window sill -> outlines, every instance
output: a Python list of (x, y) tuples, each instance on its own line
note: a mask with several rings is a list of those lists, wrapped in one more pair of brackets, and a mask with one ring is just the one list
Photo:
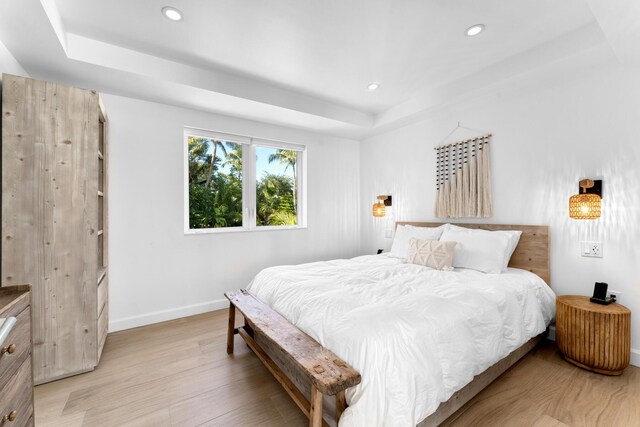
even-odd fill
[(300, 230), (307, 229), (307, 226), (260, 226), (262, 227), (251, 228), (251, 229), (243, 227), (214, 228), (204, 229), (193, 229), (185, 230), (184, 234), (187, 235), (218, 234), (237, 233), (244, 233), (272, 231), (295, 230)]

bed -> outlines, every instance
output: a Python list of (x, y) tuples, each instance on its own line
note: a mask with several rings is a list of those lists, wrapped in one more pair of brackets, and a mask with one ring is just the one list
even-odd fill
[[(555, 297), (549, 286), (549, 227), (534, 226), (463, 224), (464, 227), (491, 230), (521, 230), (522, 234), (509, 263), (509, 270), (502, 274), (487, 274), (472, 270), (440, 271), (412, 264), (385, 254), (299, 265), (273, 267), (261, 271), (244, 291), (226, 294), (231, 301), (228, 352), (233, 353), (233, 335), (239, 333), (309, 417), (310, 425), (335, 424), (345, 427), (366, 425), (437, 426), (534, 347), (544, 333), (554, 315)], [(235, 328), (235, 309), (244, 314), (245, 326)], [(327, 415), (322, 420), (322, 407), (334, 409), (335, 418)], [(397, 223), (425, 227), (437, 227), (439, 223)], [(325, 397), (336, 395), (335, 409), (331, 400)]]

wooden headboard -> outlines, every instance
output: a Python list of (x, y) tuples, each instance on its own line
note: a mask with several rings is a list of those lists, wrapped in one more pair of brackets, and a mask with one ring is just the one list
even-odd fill
[[(503, 230), (522, 230), (522, 235), (509, 263), (509, 267), (518, 268), (530, 271), (538, 275), (550, 286), (550, 249), (549, 226), (515, 225), (489, 224), (456, 224), (452, 224), (468, 228), (490, 230), (488, 231)], [(426, 222), (396, 222), (396, 225), (411, 225), (421, 227), (436, 227), (444, 223)]]

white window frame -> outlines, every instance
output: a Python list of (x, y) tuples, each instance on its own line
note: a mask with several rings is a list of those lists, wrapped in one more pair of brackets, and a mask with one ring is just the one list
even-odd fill
[[(307, 228), (307, 205), (306, 164), (307, 154), (305, 145), (242, 135), (233, 134), (185, 126), (183, 136), (184, 171), (183, 177), (184, 185), (184, 234), (193, 234), (226, 233), (235, 232), (264, 231), (302, 229)], [(242, 176), (243, 189), (242, 193), (243, 213), (243, 226), (213, 228), (191, 229), (189, 223), (189, 172), (188, 140), (189, 136), (193, 136), (210, 139), (215, 139), (242, 144), (243, 167)], [(299, 153), (296, 166), (297, 170), (297, 225), (269, 226), (256, 226), (256, 209), (257, 205), (256, 190), (256, 147), (264, 147), (294, 150)]]

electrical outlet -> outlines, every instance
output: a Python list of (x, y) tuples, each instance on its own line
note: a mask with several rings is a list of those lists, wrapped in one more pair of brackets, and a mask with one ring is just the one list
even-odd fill
[(584, 257), (593, 257), (602, 258), (603, 256), (602, 246), (602, 242), (587, 241), (583, 241), (581, 244), (581, 255)]
[(385, 230), (385, 238), (392, 238), (392, 230)]
[(616, 298), (619, 302), (620, 297), (623, 293), (623, 292), (612, 289), (609, 289), (607, 293), (607, 296), (616, 295)]

